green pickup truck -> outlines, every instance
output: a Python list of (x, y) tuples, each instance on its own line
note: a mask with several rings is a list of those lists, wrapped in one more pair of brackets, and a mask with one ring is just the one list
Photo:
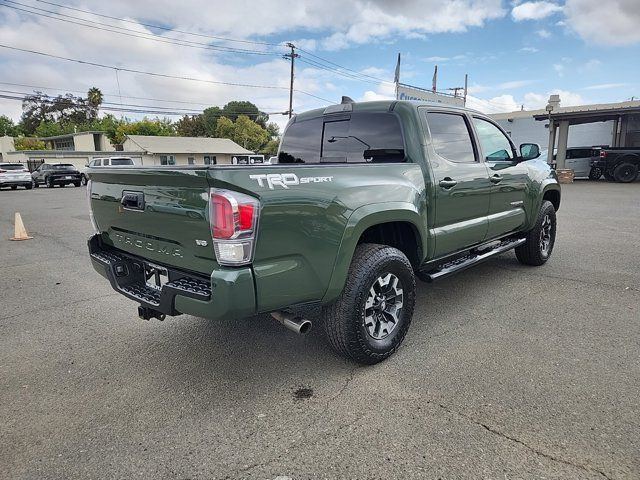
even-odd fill
[(393, 355), (405, 337), (412, 318), (416, 294), (416, 278), (432, 282), (513, 248), (521, 263), (540, 266), (549, 259), (554, 246), (560, 189), (555, 173), (539, 156), (537, 144), (523, 144), (517, 149), (499, 125), (478, 112), (450, 106), (402, 101), (353, 102), (346, 98), (339, 104), (299, 114), (291, 119), (282, 137), (277, 164), (249, 166), (228, 165), (171, 167), (107, 168), (89, 170), (88, 196), (95, 235), (88, 240), (92, 266), (109, 281), (115, 290), (140, 304), (137, 314), (144, 319), (186, 314), (218, 320), (233, 320), (265, 312), (297, 333), (305, 333), (312, 324), (298, 313), (313, 305), (321, 308), (325, 334), (336, 351), (356, 361), (370, 365)]

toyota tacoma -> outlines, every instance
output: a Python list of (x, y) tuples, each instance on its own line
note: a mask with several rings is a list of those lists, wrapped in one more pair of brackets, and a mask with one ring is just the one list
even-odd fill
[(446, 105), (400, 101), (353, 102), (345, 97), (342, 103), (296, 115), (288, 122), (279, 148), (277, 164), (248, 166), (218, 165), (89, 169), (88, 201), (95, 234), (88, 241), (92, 265), (119, 293), (139, 303), (138, 315), (145, 319), (186, 314), (217, 320), (233, 320), (265, 312), (296, 332), (304, 332), (311, 327), (302, 307), (319, 307), (326, 338), (336, 351), (360, 363), (373, 364), (393, 354), (401, 344), (411, 323), (416, 297), (416, 278), (433, 282), (513, 248), (520, 263), (537, 266), (544, 264), (553, 252), (561, 193), (556, 174), (539, 156), (537, 144), (514, 145), (508, 135), (490, 118), (471, 110)]

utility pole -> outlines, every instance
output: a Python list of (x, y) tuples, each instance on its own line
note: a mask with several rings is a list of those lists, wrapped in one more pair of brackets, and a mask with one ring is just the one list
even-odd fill
[(458, 91), (464, 91), (465, 89), (465, 87), (455, 87), (451, 88), (447, 88), (448, 91), (453, 91), (454, 93), (454, 97), (457, 98), (458, 98)]
[(283, 58), (291, 60), (290, 81), (289, 103), (288, 116), (291, 119), (293, 108), (293, 96), (294, 74), (294, 66), (295, 58), (299, 57), (299, 55), (295, 53), (295, 45), (289, 42), (285, 45), (291, 49), (291, 53), (283, 55)]

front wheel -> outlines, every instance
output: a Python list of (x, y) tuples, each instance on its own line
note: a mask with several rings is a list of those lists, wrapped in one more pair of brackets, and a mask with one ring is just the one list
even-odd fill
[(550, 257), (555, 243), (556, 231), (556, 212), (552, 203), (546, 200), (544, 200), (541, 206), (535, 226), (527, 234), (525, 243), (515, 248), (515, 252), (517, 259), (522, 263), (527, 265), (538, 266), (543, 265)]
[(82, 186), (87, 185), (87, 179), (85, 175), (83, 173), (81, 176), (81, 184), (84, 185)]
[(55, 184), (54, 185), (53, 179), (49, 178), (46, 180), (46, 184), (48, 188), (54, 188)]
[(389, 357), (399, 348), (409, 328), (413, 314), (416, 292), (415, 278), (412, 266), (405, 255), (397, 249), (385, 245), (369, 244), (361, 244), (356, 248), (348, 274), (345, 286), (339, 298), (332, 304), (323, 308), (324, 330), (330, 344), (340, 354), (362, 364), (375, 364)]

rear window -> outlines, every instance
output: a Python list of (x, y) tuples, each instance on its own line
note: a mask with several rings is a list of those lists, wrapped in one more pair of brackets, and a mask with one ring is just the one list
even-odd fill
[(26, 168), (24, 165), (20, 164), (0, 164), (0, 169), (5, 170), (25, 170)]
[(133, 165), (133, 161), (130, 159), (111, 159), (111, 165), (114, 166), (129, 165)]
[(376, 162), (400, 162), (405, 160), (404, 143), (399, 121), (393, 114), (383, 113), (356, 114), (340, 118), (318, 118), (294, 123), (288, 127), (284, 137), (278, 158), (279, 163), (353, 163)]

